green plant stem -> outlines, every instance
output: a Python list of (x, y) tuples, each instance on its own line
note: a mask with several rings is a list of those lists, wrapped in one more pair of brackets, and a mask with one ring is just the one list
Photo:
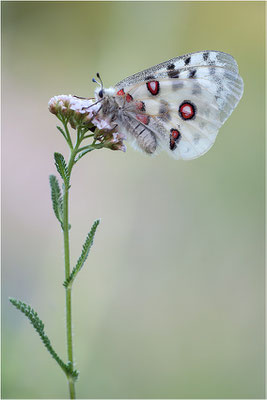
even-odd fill
[[(75, 158), (79, 151), (79, 147), (81, 143), (84, 138), (86, 132), (78, 129), (77, 136), (77, 140), (74, 148), (71, 144), (71, 138), (69, 145), (71, 151), (69, 160), (68, 165), (68, 178), (67, 182), (64, 182), (63, 205), (63, 224), (64, 246), (65, 274), (65, 280), (68, 280), (70, 273), (70, 257), (69, 234), (69, 197), (70, 181), (72, 169), (75, 163)], [(67, 346), (68, 363), (70, 364), (72, 370), (74, 370), (73, 340), (72, 339), (72, 287), (66, 286), (66, 324)], [(69, 385), (69, 389), (70, 399), (76, 399), (75, 390), (75, 383), (71, 376), (67, 376)], [(66, 136), (70, 137), (67, 127), (67, 123), (64, 124)]]
[[(63, 204), (64, 228), (64, 241), (65, 275), (65, 280), (70, 274), (70, 259), (69, 244), (69, 240), (68, 203), (68, 187), (65, 187), (65, 190)], [(71, 363), (73, 369), (73, 353), (72, 330), (72, 322), (71, 291), (71, 287), (66, 290), (66, 324), (67, 340), (67, 344), (68, 362)], [(75, 389), (74, 382), (68, 378), (69, 386), (70, 399), (75, 399)]]
[[(71, 149), (71, 153), (68, 165), (68, 170), (69, 174), (68, 181), (64, 184), (63, 205), (63, 224), (64, 246), (65, 272), (65, 279), (68, 279), (70, 275), (70, 258), (69, 235), (69, 197), (70, 179), (71, 173), (74, 163), (74, 161), (80, 142), (77, 141), (75, 148)], [(71, 365), (73, 371), (74, 367), (73, 346), (72, 333), (72, 291), (71, 287), (66, 287), (66, 323), (67, 345), (68, 361)], [(75, 384), (71, 377), (68, 377), (70, 399), (75, 399)]]

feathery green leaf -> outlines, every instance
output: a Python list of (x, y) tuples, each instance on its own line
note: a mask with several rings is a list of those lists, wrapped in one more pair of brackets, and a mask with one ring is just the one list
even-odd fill
[(87, 236), (85, 242), (84, 242), (81, 255), (78, 260), (76, 265), (73, 269), (69, 277), (64, 281), (63, 285), (67, 288), (71, 286), (76, 276), (83, 266), (88, 256), (90, 250), (93, 244), (94, 237), (96, 232), (96, 230), (100, 222), (100, 220), (96, 220), (93, 224), (90, 231)]
[(44, 328), (44, 323), (40, 319), (37, 314), (32, 307), (27, 304), (13, 298), (9, 298), (10, 302), (27, 317), (32, 325), (39, 335), (43, 343), (48, 351), (65, 373), (68, 376), (75, 380), (78, 378), (78, 371), (73, 369), (73, 365), (70, 363), (66, 364), (62, 361), (53, 348), (49, 339), (45, 333)]
[(54, 153), (55, 164), (57, 169), (65, 184), (68, 184), (69, 178), (69, 174), (67, 165), (64, 158), (62, 154), (58, 153)]
[(63, 206), (61, 190), (58, 183), (56, 176), (50, 174), (49, 178), (51, 190), (51, 196), (53, 208), (56, 217), (61, 224), (63, 230)]

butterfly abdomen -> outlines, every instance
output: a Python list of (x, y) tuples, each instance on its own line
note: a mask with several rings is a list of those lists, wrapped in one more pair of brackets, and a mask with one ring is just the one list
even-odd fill
[(122, 114), (122, 118), (119, 118), (118, 124), (121, 125), (121, 129), (127, 132), (129, 138), (133, 137), (133, 144), (137, 145), (140, 149), (149, 154), (153, 154), (157, 147), (157, 141), (156, 136), (153, 132), (148, 125), (150, 121), (149, 117), (144, 114), (139, 114), (135, 115), (131, 113)]

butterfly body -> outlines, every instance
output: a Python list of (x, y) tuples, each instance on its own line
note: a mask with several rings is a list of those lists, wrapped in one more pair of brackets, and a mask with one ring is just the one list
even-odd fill
[(206, 152), (213, 145), (220, 127), (230, 115), (242, 96), (243, 90), (243, 82), (238, 73), (238, 67), (233, 57), (225, 53), (213, 51), (206, 51), (186, 55), (172, 59), (126, 78), (110, 89), (99, 89), (95, 90), (96, 100), (100, 101), (100, 106), (97, 117), (106, 121), (119, 132), (125, 134), (135, 147), (149, 154), (156, 154), (162, 150), (166, 151), (176, 159), (190, 159), (198, 157)]
[[(100, 119), (103, 119), (113, 127), (118, 129), (119, 132), (125, 134), (128, 139), (134, 139), (140, 149), (149, 154), (153, 154), (157, 147), (157, 143), (156, 134), (147, 126), (149, 117), (142, 110), (144, 105), (139, 102), (135, 102), (124, 94), (118, 95), (112, 92), (112, 88), (108, 89), (103, 89), (103, 98), (98, 114)], [(96, 92), (96, 97), (99, 101), (99, 89)]]

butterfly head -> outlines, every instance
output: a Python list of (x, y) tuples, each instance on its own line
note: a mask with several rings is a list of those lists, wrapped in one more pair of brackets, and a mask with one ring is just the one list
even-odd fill
[(113, 87), (109, 88), (97, 87), (95, 90), (95, 96), (96, 100), (100, 100), (108, 97), (112, 97), (114, 96), (116, 91), (115, 90)]
[(92, 80), (93, 82), (98, 84), (100, 86), (95, 89), (95, 96), (96, 100), (100, 100), (105, 98), (103, 97), (109, 97), (114, 95), (115, 93), (115, 89), (112, 88), (106, 89), (103, 87), (103, 82), (101, 78), (99, 73), (96, 74), (96, 75), (99, 80), (98, 82), (94, 77)]

